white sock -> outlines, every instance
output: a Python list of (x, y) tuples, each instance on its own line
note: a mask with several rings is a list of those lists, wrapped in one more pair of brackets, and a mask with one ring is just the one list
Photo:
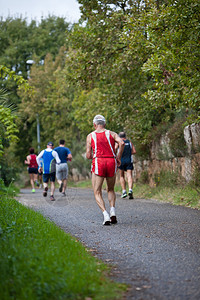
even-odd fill
[(105, 216), (109, 215), (108, 216), (110, 215), (108, 213), (105, 209), (103, 212), (104, 217)]
[(115, 216), (115, 207), (111, 207), (110, 210), (110, 215)]
[(129, 189), (129, 192), (132, 192), (132, 189)]
[(122, 190), (122, 193), (126, 193), (126, 190)]

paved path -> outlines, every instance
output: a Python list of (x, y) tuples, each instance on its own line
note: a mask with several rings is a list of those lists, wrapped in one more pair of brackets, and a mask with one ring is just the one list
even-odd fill
[[(43, 198), (41, 190), (36, 190), (36, 194), (31, 194), (31, 190), (23, 189), (20, 194), (19, 201), (24, 204), (38, 210), (45, 216), (52, 220), (65, 231), (70, 233), (75, 236), (89, 248), (97, 256), (104, 261), (114, 266), (112, 270), (112, 276), (115, 280), (126, 283), (130, 285), (130, 290), (127, 295), (126, 299), (147, 300), (200, 300), (200, 211), (150, 200), (139, 199), (129, 200), (120, 199), (120, 195), (117, 196), (117, 210), (118, 224), (110, 226), (102, 226), (103, 219), (102, 215), (94, 200), (93, 192), (88, 189), (69, 189), (66, 197), (62, 198), (57, 190), (55, 196), (56, 202), (50, 202), (49, 197)], [(104, 192), (106, 204), (108, 208), (108, 201)]]

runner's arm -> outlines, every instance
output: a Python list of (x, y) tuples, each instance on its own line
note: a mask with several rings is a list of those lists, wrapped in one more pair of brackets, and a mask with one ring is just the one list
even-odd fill
[(28, 164), (29, 166), (30, 162), (30, 156), (29, 155), (26, 157), (25, 164)]
[(88, 159), (92, 159), (92, 154), (91, 139), (91, 135), (90, 133), (87, 137), (86, 142), (86, 156)]
[(133, 144), (132, 143), (131, 141), (132, 149), (131, 155), (132, 154), (136, 154), (136, 150)]
[(61, 162), (61, 161), (57, 152), (53, 150), (52, 153), (52, 154), (55, 159), (57, 164), (60, 164)]
[(38, 166), (40, 166), (40, 158), (42, 158), (44, 151), (43, 149), (39, 154), (36, 159)]
[(123, 152), (125, 144), (123, 140), (119, 137), (117, 133), (113, 132), (111, 132), (111, 134), (115, 140), (116, 143), (118, 144), (119, 150), (117, 154), (117, 158), (116, 156), (117, 161), (117, 165), (120, 166), (121, 162), (121, 159)]
[(72, 154), (70, 152), (67, 157), (67, 160), (71, 161), (72, 159)]
[(116, 155), (119, 147), (119, 145), (116, 141), (115, 144), (115, 151)]

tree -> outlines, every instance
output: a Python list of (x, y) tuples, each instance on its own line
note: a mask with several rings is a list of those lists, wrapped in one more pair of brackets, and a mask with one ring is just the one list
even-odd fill
[[(36, 62), (31, 69), (29, 81), (30, 86), (34, 88), (34, 93), (30, 94), (25, 91), (20, 91), (19, 94), (23, 102), (19, 105), (23, 124), (25, 120), (26, 124), (31, 124), (31, 129), (36, 128), (36, 116), (38, 113), (40, 122), (42, 147), (45, 147), (47, 142), (51, 140), (58, 143), (59, 139), (63, 138), (67, 140), (71, 139), (74, 133), (72, 132), (73, 122), (71, 111), (71, 94), (65, 84), (62, 71), (64, 64), (66, 55), (66, 51), (65, 47), (61, 47), (59, 54), (56, 57), (55, 62), (49, 53), (47, 55), (42, 66)], [(32, 139), (32, 145), (36, 146), (36, 134)]]
[(143, 71), (151, 75), (154, 81), (154, 89), (149, 89), (144, 98), (151, 103), (152, 107), (156, 110), (162, 109), (163, 111), (170, 110), (176, 110), (184, 108), (193, 110), (193, 117), (190, 116), (190, 122), (199, 122), (200, 100), (200, 83), (199, 79), (200, 69), (200, 51), (199, 40), (200, 36), (199, 27), (200, 4), (199, 1), (190, 0), (169, 1), (168, 5), (162, 6), (162, 10), (158, 11), (155, 7), (147, 14), (148, 22), (148, 33), (149, 37), (148, 42), (148, 46), (151, 50), (151, 55), (143, 66)]
[[(13, 106), (8, 103), (8, 94), (4, 89), (0, 89), (0, 156), (4, 155), (3, 154), (3, 142), (5, 143), (7, 140), (9, 143), (16, 142), (18, 139), (17, 135), (18, 133), (18, 129), (15, 120), (18, 117), (12, 112), (14, 111)], [(4, 66), (0, 65), (0, 77), (3, 79), (9, 80), (13, 79), (19, 86), (23, 86), (23, 88), (27, 90), (28, 86), (26, 81), (20, 76), (16, 75), (15, 72), (10, 70)]]
[[(27, 80), (28, 72), (30, 67), (26, 62), (36, 56), (39, 61), (43, 61), (47, 53), (51, 53), (54, 59), (62, 45), (66, 45), (66, 39), (67, 35), (66, 32), (70, 31), (70, 24), (63, 18), (49, 15), (46, 19), (42, 19), (40, 23), (37, 24), (33, 19), (29, 25), (26, 19), (20, 18), (12, 19), (14, 18), (9, 17), (4, 20), (1, 16), (0, 23), (0, 38), (1, 42), (0, 57), (0, 64), (1, 64), (16, 72), (16, 74), (20, 75)], [(0, 81), (0, 83), (5, 89), (11, 93), (12, 97), (11, 102), (17, 104), (21, 102), (17, 94), (17, 86), (11, 81)]]
[[(129, 33), (129, 29), (127, 25), (130, 16), (135, 15), (135, 19), (139, 18), (143, 9), (139, 1), (112, 1), (112, 6), (110, 1), (78, 1), (81, 5), (82, 17), (84, 21), (84, 26), (78, 25), (75, 26), (69, 37), (69, 43), (70, 47), (67, 58), (65, 68), (66, 80), (76, 86), (76, 92), (73, 104), (76, 120), (79, 115), (86, 116), (87, 120), (91, 119), (91, 111), (96, 112), (96, 108), (109, 112), (107, 118), (110, 127), (116, 130), (120, 130), (124, 127), (127, 120), (135, 109), (135, 103), (147, 89), (147, 77), (141, 74), (141, 68), (144, 62), (144, 54), (139, 56), (129, 49), (130, 43), (126, 37)], [(140, 39), (146, 40), (144, 33), (144, 28), (139, 28), (142, 32)], [(86, 127), (80, 121), (78, 125), (80, 129)], [(90, 106), (90, 111), (86, 108)], [(137, 47), (139, 53), (139, 47)]]
[[(0, 62), (17, 74), (21, 74), (26, 79), (30, 71), (30, 65), (27, 64), (27, 61), (34, 58), (38, 63), (42, 64), (47, 53), (51, 53), (54, 60), (58, 52), (60, 47), (67, 43), (67, 34), (71, 29), (71, 25), (63, 18), (52, 16), (48, 16), (48, 18), (42, 20), (38, 24), (33, 19), (29, 25), (25, 19), (19, 18), (13, 19), (9, 17), (5, 20), (1, 17), (0, 24), (0, 38), (1, 42), (0, 57)], [(21, 122), (18, 118), (17, 125), (19, 129), (18, 138), (19, 138), (18, 147), (15, 151), (15, 155), (21, 159), (24, 151), (24, 144), (28, 147), (32, 144), (32, 137), (36, 135), (36, 126), (35, 121), (28, 121), (23, 117), (24, 122)], [(12, 80), (8, 80), (5, 76), (0, 82), (1, 86), (8, 91), (9, 95), (8, 102), (15, 104), (17, 108), (21, 101), (21, 100), (17, 93), (18, 85), (16, 81)], [(31, 94), (30, 90), (25, 93), (27, 94)]]

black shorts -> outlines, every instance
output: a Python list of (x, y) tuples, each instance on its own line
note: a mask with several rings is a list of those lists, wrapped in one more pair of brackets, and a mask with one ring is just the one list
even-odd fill
[(38, 168), (28, 168), (28, 173), (31, 174), (38, 174)]
[(56, 174), (54, 171), (53, 173), (47, 174), (43, 174), (43, 181), (44, 183), (48, 183), (49, 180), (49, 178), (51, 182), (55, 182), (55, 174)]
[(43, 171), (39, 171), (38, 169), (38, 175), (43, 175)]
[(119, 168), (121, 170), (127, 171), (128, 170), (133, 170), (133, 163), (123, 163), (125, 164), (121, 164)]

